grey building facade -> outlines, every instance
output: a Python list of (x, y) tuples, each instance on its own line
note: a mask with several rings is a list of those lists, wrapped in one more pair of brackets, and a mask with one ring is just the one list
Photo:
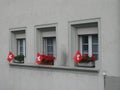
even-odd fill
[[(68, 90), (66, 89), (73, 90), (120, 90), (120, 62), (119, 58), (120, 50), (120, 0), (9, 0), (0, 0), (0, 51), (0, 90), (61, 90)], [(52, 65), (41, 65), (36, 64), (36, 56), (38, 52), (42, 54), (53, 55), (55, 58), (54, 62), (52, 62)], [(75, 54), (79, 50), (83, 56), (87, 54), (90, 56), (95, 55), (95, 59), (94, 63), (80, 63), (76, 64), (73, 58)], [(16, 56), (21, 54), (24, 55), (24, 63), (12, 62), (8, 63), (7, 58), (9, 51), (13, 52)]]

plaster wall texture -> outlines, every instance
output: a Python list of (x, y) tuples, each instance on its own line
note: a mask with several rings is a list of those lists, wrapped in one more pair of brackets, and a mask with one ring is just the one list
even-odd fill
[[(67, 90), (65, 89), (74, 90), (104, 90), (104, 82), (102, 73), (104, 72), (109, 76), (120, 77), (120, 62), (119, 58), (120, 48), (120, 31), (119, 27), (120, 23), (120, 9), (119, 0), (51, 0), (0, 0), (0, 56), (0, 90), (56, 90)], [(25, 63), (28, 64), (35, 64), (35, 61), (34, 63), (36, 53), (35, 48), (35, 33), (35, 28), (33, 28), (37, 25), (41, 25), (55, 23), (57, 24), (57, 58), (56, 65), (61, 66), (65, 65), (63, 64), (65, 63), (61, 60), (65, 60), (69, 61), (68, 55), (69, 53), (69, 38), (68, 34), (69, 32), (68, 23), (72, 21), (79, 20), (85, 20), (93, 19), (95, 18), (99, 18), (100, 20), (100, 32), (99, 30), (100, 39), (99, 37), (100, 43), (100, 48), (99, 52), (100, 56), (99, 72), (94, 73), (92, 72), (75, 71), (57, 70), (33, 68), (17, 67), (10, 67), (6, 59), (10, 48), (9, 42), (10, 40), (10, 34), (9, 29), (12, 28), (26, 27), (26, 36), (27, 50), (26, 48), (27, 55)], [(65, 55), (63, 58), (63, 51)]]

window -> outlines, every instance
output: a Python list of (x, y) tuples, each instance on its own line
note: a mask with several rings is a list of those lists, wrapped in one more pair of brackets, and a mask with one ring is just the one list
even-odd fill
[(43, 40), (43, 53), (47, 55), (51, 55), (56, 56), (55, 53), (56, 55), (56, 38), (54, 37), (44, 37)]
[(79, 35), (79, 41), (80, 45), (79, 43), (79, 48), (82, 54), (88, 54), (89, 56), (93, 56), (91, 55), (94, 54), (96, 59), (98, 59), (98, 35), (96, 34), (92, 34), (94, 35)]
[(26, 56), (26, 40), (24, 39), (17, 39), (17, 55), (22, 55)]
[(14, 53), (15, 57), (16, 58), (12, 61), (15, 63), (24, 63), (24, 62), (26, 58), (26, 31), (25, 33), (26, 29), (25, 31), (26, 28), (13, 28), (11, 29), (10, 30), (11, 37), (10, 42), (10, 51), (12, 51)]
[(35, 34), (36, 38), (36, 53), (39, 52), (42, 56), (43, 58), (41, 63), (39, 64), (42, 65), (54, 65), (57, 59), (57, 52), (56, 37), (56, 24), (48, 24), (44, 25), (36, 26), (36, 36)]
[[(70, 56), (69, 56), (70, 58), (69, 63), (72, 63), (71, 65), (72, 67), (72, 64), (76, 67), (76, 66), (78, 67), (82, 67), (95, 68), (99, 67), (99, 57), (100, 59), (99, 55), (100, 57), (99, 52), (99, 37), (98, 39), (99, 35), (99, 19), (93, 19), (89, 20), (85, 20), (79, 21), (70, 22), (70, 26), (69, 39), (69, 48)], [(74, 62), (73, 57), (78, 50), (79, 50), (83, 57), (83, 58), (79, 63), (75, 63), (75, 60)]]

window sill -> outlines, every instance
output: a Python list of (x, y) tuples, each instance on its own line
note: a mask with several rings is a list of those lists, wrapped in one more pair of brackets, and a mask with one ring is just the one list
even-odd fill
[(78, 71), (91, 72), (99, 72), (99, 69), (93, 68), (86, 68), (78, 67), (74, 67), (60, 66), (56, 66), (46, 65), (42, 65), (28, 64), (23, 64), (19, 63), (21, 64), (15, 63), (11, 63), (8, 65), (13, 66), (26, 67), (38, 68), (47, 69), (61, 70), (65, 70), (74, 71)]

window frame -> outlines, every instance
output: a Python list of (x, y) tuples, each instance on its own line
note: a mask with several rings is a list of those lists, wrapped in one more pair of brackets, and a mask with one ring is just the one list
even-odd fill
[[(98, 48), (99, 42), (98, 44), (99, 39), (96, 44), (95, 42), (95, 45), (97, 45), (97, 52), (95, 53), (96, 52), (93, 53), (93, 35), (97, 35), (97, 40), (98, 38), (98, 34), (86, 34), (88, 35), (84, 34), (86, 35), (78, 35), (78, 39), (79, 37), (78, 41), (79, 39), (78, 44), (79, 42), (78, 47), (78, 48), (81, 52), (82, 56), (84, 54), (88, 54), (91, 58), (92, 54), (98, 54), (97, 55), (97, 59), (96, 60), (100, 59), (99, 58), (98, 55), (99, 55), (98, 51), (99, 53)], [(83, 53), (83, 36), (87, 36), (88, 40), (88, 44), (87, 42), (88, 48), (88, 52), (87, 53)], [(84, 43), (84, 45), (85, 45), (85, 44)]]
[(25, 58), (26, 54), (26, 39), (24, 38), (18, 38), (20, 39), (16, 39), (17, 47), (17, 55), (21, 55), (20, 52), (21, 54), (20, 49), (20, 45), (18, 44), (18, 40), (23, 40), (23, 54)]
[[(34, 30), (35, 36), (34, 34), (35, 38), (35, 50), (34, 48), (35, 52), (34, 50), (35, 54), (34, 52), (34, 58), (36, 58), (36, 55), (39, 51), (39, 53), (43, 54), (43, 38), (45, 37), (55, 37), (56, 39), (56, 51), (54, 65), (58, 64), (57, 63), (58, 58), (57, 55), (58, 52), (57, 47), (57, 38), (58, 40), (57, 35), (57, 31), (58, 33), (57, 28), (57, 23), (49, 23), (51, 24), (46, 24), (36, 25), (34, 26), (35, 32)], [(39, 29), (43, 29), (41, 28), (56, 28), (53, 30), (47, 30), (52, 32), (51, 33), (51, 34), (48, 35), (47, 33), (42, 33), (42, 30)], [(47, 31), (46, 29), (45, 31)], [(42, 36), (43, 34), (43, 37)], [(40, 38), (40, 39), (39, 40), (39, 38)]]
[(56, 57), (55, 52), (56, 54), (56, 37), (47, 37), (43, 37), (43, 53), (47, 55), (49, 55), (47, 49), (48, 51), (48, 39), (52, 38), (50, 39), (52, 39), (52, 46), (53, 48), (52, 55)]
[[(26, 63), (26, 55), (27, 53), (26, 53), (27, 51), (26, 51), (26, 29), (27, 29), (27, 27), (16, 27), (16, 28), (11, 28), (9, 29), (9, 51), (13, 52), (15, 56), (18, 56), (18, 49), (17, 48), (19, 47), (17, 46), (17, 39), (25, 39), (25, 57), (24, 57), (24, 65)], [(14, 61), (10, 63), (14, 63)], [(21, 63), (17, 61), (17, 63)], [(16, 62), (16, 61), (15, 61)], [(15, 64), (16, 64), (16, 63)]]
[[(91, 19), (85, 19), (81, 20), (69, 21), (69, 32), (68, 33), (69, 37), (68, 35), (69, 39), (69, 48), (68, 52), (69, 56), (68, 58), (69, 58), (68, 62), (71, 67), (76, 67), (76, 65), (73, 59), (73, 57), (78, 49), (78, 45), (79, 45), (78, 41), (78, 37), (77, 33), (81, 33), (79, 32), (77, 32), (76, 28), (72, 27), (75, 25), (79, 25), (93, 23), (97, 23), (98, 37), (99, 41), (98, 39), (98, 45), (99, 43), (98, 47), (98, 51), (99, 55), (98, 54), (99, 59), (95, 61), (95, 67), (91, 69), (100, 69), (101, 65), (101, 58), (102, 60), (101, 55), (101, 51), (100, 53), (101, 49), (100, 46), (101, 48), (101, 36), (100, 25), (101, 27), (100, 21), (101, 23), (100, 18), (93, 18)], [(78, 67), (81, 68), (86, 68), (86, 67)], [(92, 67), (88, 67), (87, 68), (91, 68)], [(83, 31), (82, 34), (83, 36)]]

